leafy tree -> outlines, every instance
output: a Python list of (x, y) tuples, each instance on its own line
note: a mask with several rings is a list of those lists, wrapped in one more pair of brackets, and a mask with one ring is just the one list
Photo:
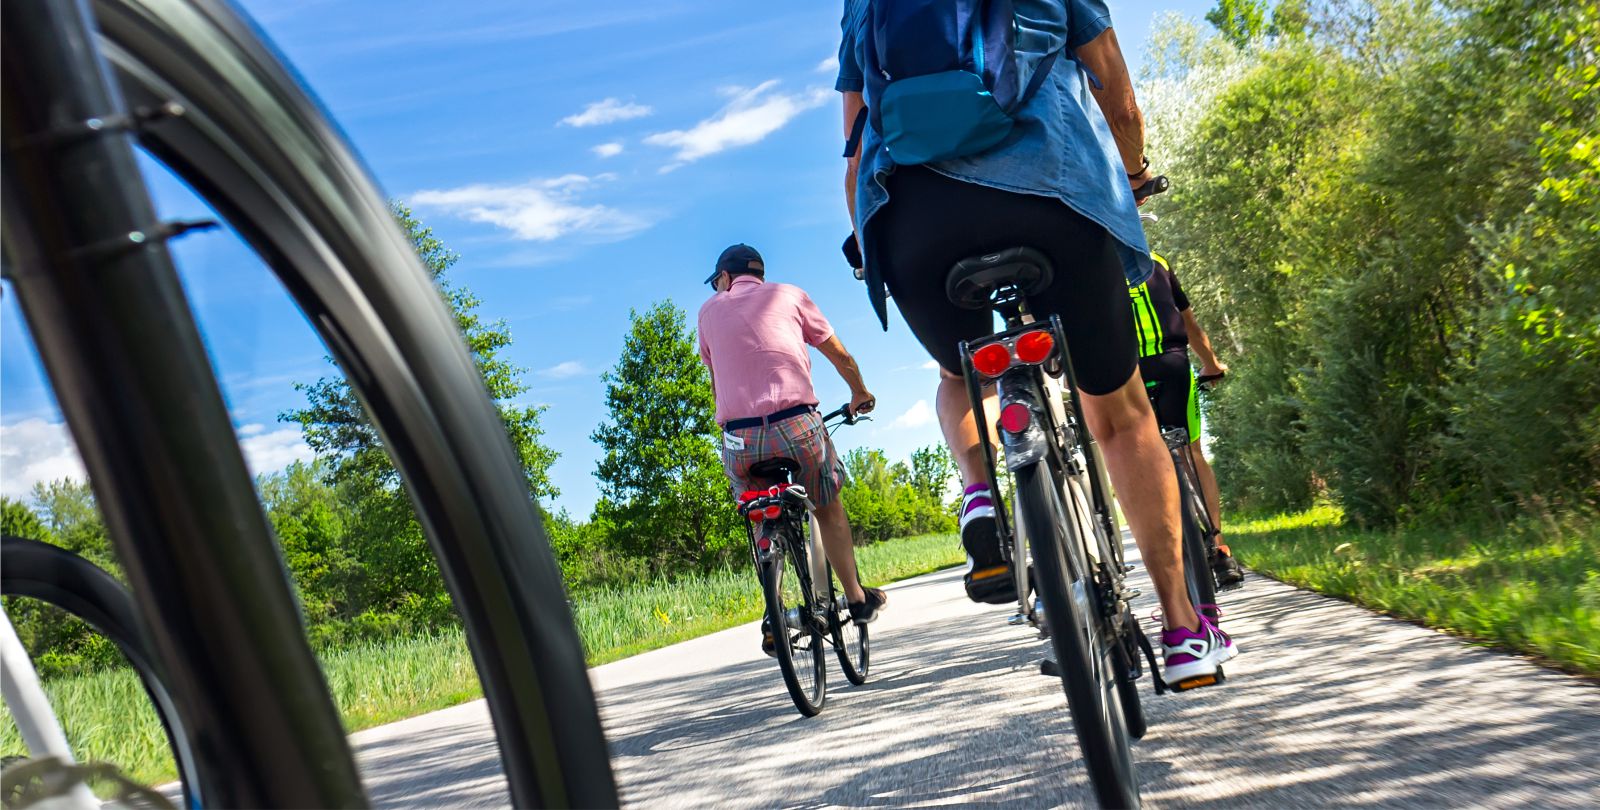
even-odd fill
[[(401, 203), (393, 203), (394, 215), (410, 238), (425, 268), (430, 272), (452, 312), (491, 396), (495, 400), (510, 436), (522, 460), (530, 493), (538, 501), (560, 494), (550, 481), (549, 470), (558, 454), (540, 442), (543, 432), (538, 419), (544, 408), (514, 404), (510, 401), (529, 390), (522, 377), (526, 371), (501, 357), (501, 351), (510, 345), (513, 337), (504, 321), (485, 322), (477, 310), (482, 301), (468, 289), (450, 283), (444, 276), (460, 257), (448, 248)], [(308, 406), (284, 413), (280, 418), (300, 424), (307, 442), (318, 455), (341, 458), (330, 472), (340, 480), (359, 475), (373, 486), (392, 488), (399, 476), (382, 448), (380, 439), (346, 380), (341, 375), (295, 386), (307, 394)]]
[(51, 541), (51, 533), (42, 520), (22, 501), (6, 496), (0, 496), (0, 533), (11, 536), (47, 542)]
[(882, 450), (858, 448), (846, 454), (843, 461), (849, 479), (840, 496), (851, 524), (855, 541), (861, 545), (901, 537), (954, 529), (955, 519), (946, 504), (941, 503), (941, 482), (948, 482), (948, 474), (940, 479), (940, 465), (948, 461), (948, 455), (941, 459), (935, 449), (926, 448), (922, 451), (923, 481), (920, 487), (916, 482), (916, 474), (902, 462), (890, 463)]
[(1222, 36), (1239, 48), (1246, 47), (1266, 31), (1267, 7), (1265, 0), (1218, 0), (1218, 6), (1207, 13), (1204, 18), (1218, 29)]
[[(297, 387), (307, 395), (307, 406), (284, 413), (281, 419), (298, 423), (319, 461), (313, 469), (292, 469), (272, 483), (274, 515), (310, 617), (348, 624), (330, 635), (383, 633), (408, 626), (426, 626), (454, 620), (448, 595), (409, 499), (379, 437), (347, 382), (338, 376)], [(522, 370), (502, 357), (513, 338), (503, 321), (486, 322), (477, 310), (482, 301), (463, 287), (449, 283), (444, 274), (459, 259), (402, 205), (395, 203), (394, 212), (450, 308), (522, 461), (529, 493), (537, 499), (558, 495), (548, 476), (557, 454), (541, 442), (540, 408), (515, 404), (512, 400), (527, 391)], [(311, 486), (315, 477), (323, 478), (324, 487)]]
[(706, 568), (725, 558), (738, 541), (736, 517), (719, 457), (712, 388), (684, 312), (670, 301), (662, 301), (642, 313), (631, 310), (629, 331), (618, 363), (604, 375), (608, 418), (591, 436), (603, 451), (595, 472), (603, 497), (596, 509), (596, 518), (613, 524), (612, 545), (630, 556), (648, 561), (655, 572), (673, 572), (688, 567)]
[(946, 446), (942, 442), (930, 446), (917, 449), (911, 454), (910, 484), (918, 494), (936, 504), (944, 502), (949, 495), (951, 482), (957, 473), (957, 467)]

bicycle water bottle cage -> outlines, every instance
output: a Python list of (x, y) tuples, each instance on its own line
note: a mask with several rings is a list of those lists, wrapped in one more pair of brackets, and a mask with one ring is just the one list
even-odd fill
[(1053, 267), (1048, 258), (1037, 250), (1026, 247), (1014, 247), (996, 252), (967, 258), (956, 263), (947, 274), (946, 291), (948, 299), (958, 307), (975, 310), (988, 309), (1014, 302), (1017, 293), (1024, 297), (1036, 294), (1049, 287), (1053, 279)]

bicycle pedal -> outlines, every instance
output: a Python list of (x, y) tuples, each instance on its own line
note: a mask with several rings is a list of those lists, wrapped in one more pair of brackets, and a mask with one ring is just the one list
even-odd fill
[(1224, 682), (1226, 678), (1223, 668), (1219, 666), (1214, 674), (1200, 675), (1174, 682), (1167, 682), (1166, 685), (1169, 690), (1176, 692), (1182, 692), (1214, 685)]
[(1040, 674), (1046, 676), (1060, 678), (1062, 674), (1059, 664), (1053, 659), (1041, 659), (1040, 666)]

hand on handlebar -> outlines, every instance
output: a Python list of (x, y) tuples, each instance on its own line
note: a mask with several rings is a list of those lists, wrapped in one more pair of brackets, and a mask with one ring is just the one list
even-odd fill
[(1226, 377), (1226, 367), (1219, 367), (1218, 369), (1212, 370), (1203, 369), (1196, 379), (1196, 385), (1199, 390), (1204, 391), (1210, 391)]
[(851, 401), (846, 408), (848, 418), (853, 421), (863, 415), (872, 412), (875, 407), (875, 397), (867, 391), (853, 393)]

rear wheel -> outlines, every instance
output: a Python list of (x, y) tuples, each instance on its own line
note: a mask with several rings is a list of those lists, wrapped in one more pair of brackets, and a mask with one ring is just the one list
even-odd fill
[(783, 564), (785, 557), (795, 561), (797, 570), (805, 564), (792, 553), (773, 558), (762, 566), (762, 581), (769, 624), (775, 636), (775, 652), (786, 687), (796, 707), (803, 716), (810, 717), (820, 713), (826, 698), (826, 663), (823, 632), (809, 610), (798, 575), (787, 571)]
[[(1138, 652), (1134, 639), (1125, 638), (1115, 648), (1112, 658), (1123, 715), (1129, 737), (1136, 740), (1142, 738), (1147, 730), (1147, 724), (1134, 675)], [(1099, 546), (1102, 559), (1115, 561), (1110, 565), (1121, 565), (1121, 556), (1111, 550), (1117, 547), (1110, 537), (1104, 536), (1103, 524), (1091, 508), (1084, 476), (1068, 476), (1066, 489), (1072, 500), (1074, 515), (1082, 537), (1094, 537)], [(1129, 607), (1123, 614), (1124, 626), (1131, 629), (1136, 627), (1136, 621)]]
[(1139, 797), (1117, 663), (1119, 643), (1105, 635), (1098, 594), (1081, 554), (1070, 553), (1069, 548), (1082, 546), (1077, 534), (1078, 519), (1069, 519), (1052, 471), (1042, 462), (1016, 471), (1016, 495), (1032, 550), (1039, 591), (1075, 729), (1095, 794), (1102, 807), (1139, 807)]
[(855, 685), (862, 685), (867, 680), (870, 662), (869, 626), (856, 624), (851, 618), (848, 608), (834, 583), (829, 565), (830, 620), (833, 643), (842, 671), (849, 682)]

